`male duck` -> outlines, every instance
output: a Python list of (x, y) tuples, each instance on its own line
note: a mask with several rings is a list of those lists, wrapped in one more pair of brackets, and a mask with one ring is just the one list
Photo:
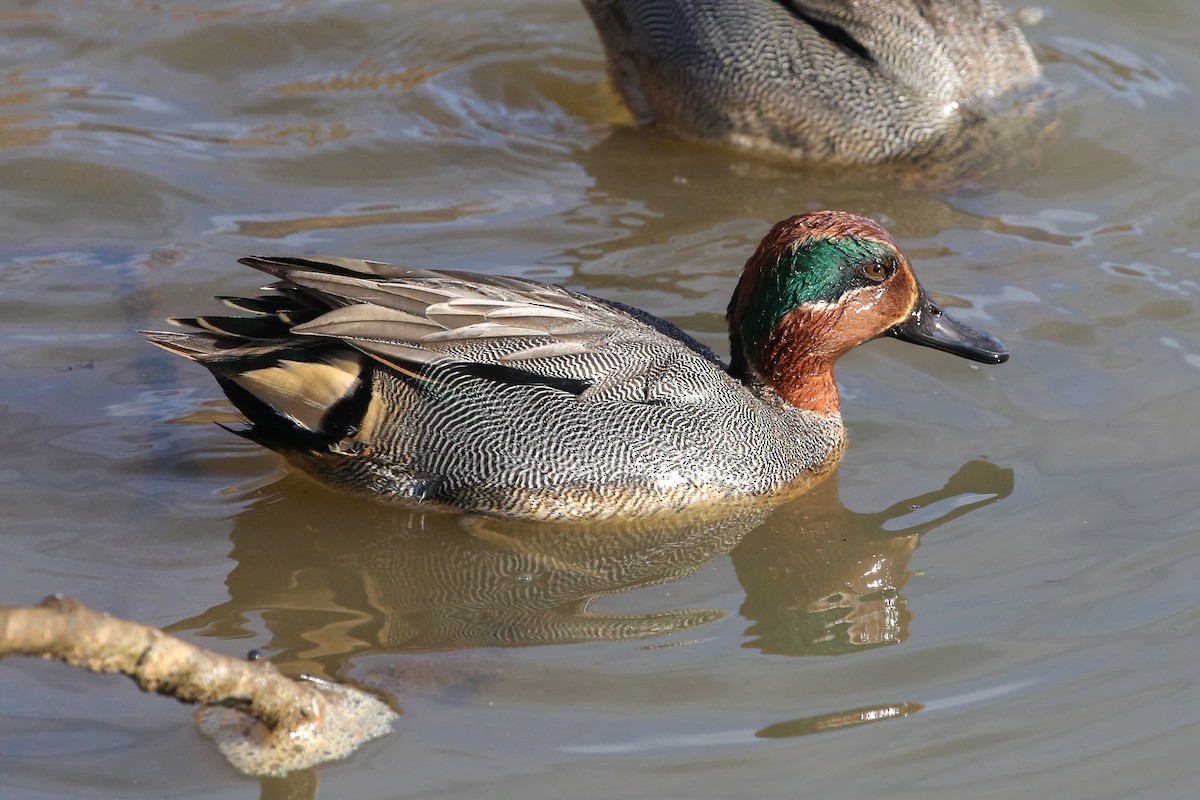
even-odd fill
[(1001, 363), (1009, 357), (1001, 342), (948, 316), (926, 296), (892, 237), (870, 219), (845, 212), (818, 212), (787, 219), (774, 226), (745, 266), (728, 310), (732, 355), (730, 366), (669, 322), (625, 305), (532, 280), (415, 269), (353, 259), (247, 258), (241, 262), (276, 276), (275, 294), (251, 299), (222, 298), (249, 316), (209, 316), (176, 320), (194, 333), (146, 332), (151, 342), (206, 366), (252, 425), (244, 434), (329, 483), (407, 505), (537, 519), (574, 519), (634, 516), (739, 498), (787, 494), (837, 463), (845, 440), (833, 367), (840, 354), (884, 334), (986, 363)]
[(865, 165), (901, 162), (936, 166), (960, 157), (964, 149), (993, 149), (997, 138), (1025, 136), (1033, 125), (991, 126), (1002, 115), (1037, 117), (1037, 105), (1025, 102), (1040, 79), (1040, 68), (1022, 32), (994, 0), (608, 0), (583, 0), (607, 52), (611, 77), (639, 124), (657, 126), (684, 137), (709, 139), (811, 159)]

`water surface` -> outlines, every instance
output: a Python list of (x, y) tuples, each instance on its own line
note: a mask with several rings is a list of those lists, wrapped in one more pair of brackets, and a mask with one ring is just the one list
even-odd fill
[[(1056, 1), (1029, 34), (1058, 97), (1054, 135), (1020, 167), (967, 184), (921, 187), (878, 175), (823, 171), (626, 129), (604, 81), (603, 53), (584, 13), (574, 0), (148, 3), (9, 2), (0, 19), (0, 603), (30, 603), (55, 590), (232, 655), (258, 648), (286, 670), (360, 681), (392, 691), (405, 712), (395, 735), (321, 771), (260, 783), (234, 774), (176, 704), (141, 695), (128, 682), (28, 661), (0, 664), (0, 795), (19, 797), (306, 797), (443, 797), (470, 798), (631, 797), (1189, 797), (1197, 780), (1200, 527), (1195, 409), (1200, 380), (1200, 121), (1194, 4)], [(991, 369), (887, 340), (846, 356), (838, 371), (852, 443), (836, 478), (802, 501), (674, 526), (564, 535), (387, 509), (332, 493), (285, 469), (276, 458), (204, 421), (229, 415), (206, 371), (147, 346), (134, 332), (169, 316), (217, 309), (210, 295), (254, 292), (262, 278), (233, 262), (244, 253), (330, 253), (543, 278), (644, 307), (725, 351), (723, 312), (740, 266), (772, 221), (830, 206), (879, 217), (905, 246), (922, 281), (971, 323), (1000, 335), (1014, 352), (1010, 364)]]

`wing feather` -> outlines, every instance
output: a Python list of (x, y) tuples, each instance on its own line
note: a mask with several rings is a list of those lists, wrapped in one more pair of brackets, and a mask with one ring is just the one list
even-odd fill
[[(249, 313), (243, 317), (197, 317), (178, 321), (198, 330), (191, 334), (154, 334), (151, 341), (202, 362), (219, 359), (226, 365), (242, 353), (258, 358), (273, 348), (283, 358), (291, 347), (322, 347), (321, 340), (342, 344), (410, 377), (421, 377), (435, 364), (459, 363), (478, 367), (462, 374), (496, 376), (496, 380), (543, 381), (552, 386), (570, 385), (580, 397), (638, 397), (660, 363), (678, 366), (680, 358), (696, 369), (709, 368), (715, 357), (673, 326), (649, 315), (552, 285), (520, 278), (413, 269), (378, 262), (349, 259), (279, 258), (251, 257), (241, 262), (276, 277), (266, 297), (222, 299), (230, 306)], [(298, 390), (299, 382), (290, 380), (310, 373), (289, 366), (287, 391)]]

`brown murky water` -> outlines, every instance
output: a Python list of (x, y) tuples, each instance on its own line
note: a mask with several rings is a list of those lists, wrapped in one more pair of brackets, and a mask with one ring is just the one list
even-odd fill
[[(1025, 167), (967, 186), (918, 189), (876, 175), (830, 174), (614, 127), (598, 41), (575, 0), (432, 2), (7, 2), (0, 15), (0, 603), (30, 603), (55, 590), (232, 654), (258, 648), (287, 670), (357, 680), (393, 691), (405, 712), (395, 735), (319, 772), (259, 783), (237, 776), (195, 730), (184, 707), (141, 695), (128, 683), (34, 662), (0, 663), (0, 795), (7, 797), (309, 797), (409, 797), (502, 798), (599, 797), (1187, 797), (1194, 790), (1200, 734), (1200, 586), (1200, 439), (1195, 420), (1200, 377), (1200, 122), (1195, 4), (1056, 1), (1029, 34), (1059, 97), (1057, 133)], [(778, 510), (607, 531), (520, 530), (392, 510), (339, 496), (282, 469), (276, 458), (202, 420), (227, 412), (206, 372), (146, 346), (132, 330), (214, 307), (209, 296), (253, 291), (261, 278), (233, 262), (242, 253), (332, 253), (547, 278), (652, 310), (723, 350), (723, 310), (739, 267), (771, 221), (819, 206), (851, 209), (884, 219), (907, 248), (925, 285), (1012, 347), (1012, 362), (991, 370), (894, 342), (876, 342), (845, 358), (839, 374), (853, 442), (834, 485)]]

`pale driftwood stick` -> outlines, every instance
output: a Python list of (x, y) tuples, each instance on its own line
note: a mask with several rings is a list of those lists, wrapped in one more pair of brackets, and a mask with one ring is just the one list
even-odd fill
[(284, 677), (270, 662), (236, 659), (196, 647), (145, 625), (97, 613), (71, 598), (51, 595), (35, 608), (0, 607), (0, 657), (20, 655), (56, 660), (94, 672), (108, 673), (119, 672), (131, 677), (143, 691), (160, 693), (188, 703), (233, 705), (257, 719), (273, 731), (282, 726), (292, 732), (323, 722), (323, 700), (316, 688)]
[(218, 708), (199, 718), (202, 730), (216, 740), (220, 748), (238, 769), (251, 774), (278, 774), (347, 755), (361, 743), (388, 732), (394, 713), (375, 697), (345, 687), (323, 686), (290, 680), (268, 662), (240, 660), (199, 648), (147, 626), (96, 613), (73, 599), (51, 595), (36, 607), (0, 607), (0, 657), (29, 656), (59, 661), (94, 672), (127, 674), (140, 688), (190, 703), (217, 704), (238, 709), (263, 724), (261, 728), (229, 716), (233, 711)]

